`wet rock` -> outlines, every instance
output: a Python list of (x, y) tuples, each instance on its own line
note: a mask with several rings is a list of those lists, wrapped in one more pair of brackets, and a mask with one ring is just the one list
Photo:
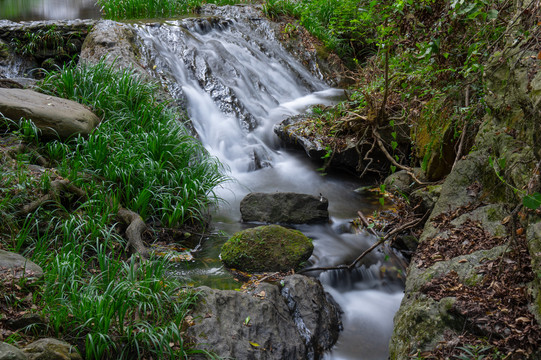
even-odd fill
[(320, 354), (324, 351), (330, 349), (337, 339), (340, 321), (339, 315), (337, 309), (338, 305), (331, 301), (328, 295), (324, 293), (318, 281), (309, 277), (298, 275), (286, 277), (283, 284), (282, 293), (299, 332), (303, 338), (308, 348), (308, 353)]
[[(305, 119), (303, 116), (289, 117), (274, 127), (274, 132), (282, 142), (293, 148), (304, 150), (309, 158), (322, 163), (322, 159), (326, 156), (328, 150), (325, 145), (323, 139), (318, 138), (317, 134), (307, 133), (306, 127), (300, 123)], [(332, 154), (332, 158), (327, 167), (341, 169), (356, 174), (359, 160), (359, 155), (357, 151), (353, 140), (348, 140), (345, 148), (338, 149)]]
[(11, 345), (3, 342), (0, 342), (0, 360), (27, 360), (25, 353), (24, 353), (20, 350), (14, 346)]
[(34, 60), (22, 57), (14, 53), (9, 46), (9, 41), (4, 41), (0, 39), (0, 78), (10, 78), (24, 76), (28, 76), (31, 70), (38, 67), (38, 63)]
[(114, 64), (116, 68), (131, 68), (141, 76), (145, 77), (149, 77), (141, 61), (140, 42), (133, 27), (128, 25), (108, 20), (100, 20), (93, 28), (86, 38), (82, 46), (80, 57), (80, 62), (93, 64), (97, 63), (103, 59), (110, 64)]
[(35, 278), (39, 278), (43, 275), (43, 271), (41, 267), (29, 260), (18, 254), (1, 250), (0, 251), (0, 275), (4, 276), (11, 275), (17, 278), (24, 277)]
[(243, 222), (283, 223), (296, 224), (319, 223), (327, 222), (329, 220), (328, 207), (328, 200), (321, 196), (317, 197), (309, 194), (287, 193), (250, 193), (244, 197), (240, 204), (240, 209)]
[(66, 342), (50, 338), (44, 338), (36, 341), (26, 346), (23, 350), (29, 360), (82, 360), (81, 356), (77, 351), (75, 347)]
[(295, 275), (286, 278), (283, 282), (283, 286), (263, 283), (250, 293), (225, 290), (216, 290), (205, 287), (201, 288), (200, 299), (192, 313), (193, 323), (187, 330), (187, 334), (195, 341), (197, 348), (210, 350), (223, 358), (250, 359), (320, 359), (323, 351), (330, 348), (336, 341), (340, 327), (338, 311), (333, 302), (328, 299), (319, 281), (299, 275)]
[(282, 271), (287, 271), (298, 268), (301, 264), (309, 258), (313, 250), (313, 242), (299, 231), (285, 228), (278, 225), (269, 225), (244, 230), (236, 233), (222, 246), (221, 253), (221, 259), (227, 267), (249, 272)]
[(41, 130), (41, 135), (45, 138), (59, 138), (64, 140), (79, 135), (88, 136), (99, 123), (99, 118), (83, 105), (73, 101), (39, 93), (31, 90), (19, 89), (0, 89), (0, 112), (6, 117), (16, 122), (23, 118), (30, 120)]
[[(43, 74), (38, 68), (44, 64), (51, 63), (62, 65), (63, 61), (69, 61), (80, 53), (82, 43), (96, 20), (70, 20), (39, 21), (25, 22), (14, 22), (0, 19), (0, 77), (38, 77)], [(8, 56), (4, 56), (2, 43), (9, 45)], [(28, 37), (28, 34), (33, 34), (33, 37)]]

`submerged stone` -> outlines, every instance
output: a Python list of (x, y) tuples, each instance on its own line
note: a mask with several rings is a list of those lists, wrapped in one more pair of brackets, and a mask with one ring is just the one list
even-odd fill
[(227, 267), (249, 272), (280, 271), (287, 271), (297, 268), (311, 256), (314, 247), (311, 240), (299, 231), (288, 229), (278, 225), (269, 225), (249, 229), (238, 232), (231, 237), (223, 246), (221, 250), (221, 259)]

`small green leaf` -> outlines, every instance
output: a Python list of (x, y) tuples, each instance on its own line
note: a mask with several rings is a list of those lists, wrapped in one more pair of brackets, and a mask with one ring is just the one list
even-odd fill
[(392, 165), (390, 167), (392, 173), (395, 173), (396, 171), (396, 166)]
[(506, 164), (506, 160), (505, 158), (501, 158), (499, 159), (498, 160), (498, 164), (501, 170), (505, 169)]
[(541, 205), (541, 194), (537, 192), (536, 192), (531, 195), (525, 195), (523, 198), (523, 205), (527, 208), (529, 209), (534, 210), (538, 209)]
[(497, 18), (498, 16), (498, 10), (494, 9), (492, 9), (487, 12), (487, 19), (489, 20), (493, 20)]
[(248, 325), (250, 321), (250, 316), (247, 316), (244, 322), (244, 325)]
[(260, 347), (260, 345), (254, 342), (250, 341), (249, 340), (250, 345), (254, 346), (255, 347)]
[(369, 229), (370, 229), (374, 228), (375, 224), (376, 223), (371, 223), (366, 227)]
[(394, 140), (395, 139), (397, 138), (397, 134), (394, 130), (391, 134)]
[(380, 197), (379, 199), (379, 203), (383, 206), (385, 202), (385, 201), (384, 197)]
[(391, 141), (391, 146), (393, 151), (395, 150), (398, 145), (399, 144), (395, 141)]

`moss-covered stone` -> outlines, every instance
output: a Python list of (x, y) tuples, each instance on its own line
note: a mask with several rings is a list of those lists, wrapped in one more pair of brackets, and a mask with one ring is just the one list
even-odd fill
[(268, 225), (244, 230), (233, 235), (223, 246), (221, 250), (221, 259), (227, 267), (250, 272), (277, 271), (287, 271), (297, 268), (300, 264), (308, 259), (312, 253), (313, 249), (312, 241), (299, 231), (288, 229), (278, 225)]

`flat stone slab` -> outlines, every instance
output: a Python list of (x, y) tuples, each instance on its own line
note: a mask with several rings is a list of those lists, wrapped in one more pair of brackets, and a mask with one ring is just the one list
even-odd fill
[(16, 122), (23, 118), (30, 120), (41, 130), (41, 136), (48, 138), (59, 138), (64, 140), (77, 135), (88, 136), (100, 122), (99, 118), (91, 111), (86, 107), (76, 102), (69, 100), (39, 93), (35, 91), (24, 89), (12, 89), (0, 88), (0, 113), (6, 117)]

